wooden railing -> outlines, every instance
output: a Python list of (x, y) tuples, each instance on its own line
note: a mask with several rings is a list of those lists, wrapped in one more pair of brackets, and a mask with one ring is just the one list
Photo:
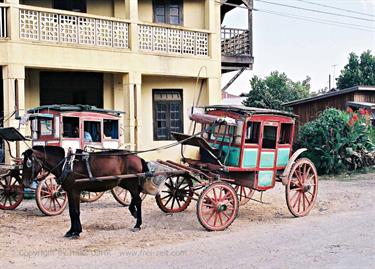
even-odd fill
[(7, 24), (7, 11), (8, 7), (0, 4), (0, 38), (6, 38), (8, 37)]
[(103, 18), (78, 14), (71, 12), (58, 11), (42, 9), (20, 8), (19, 13), (19, 20), (20, 38), (28, 40), (56, 43), (73, 44), (88, 46), (110, 47), (123, 49), (129, 47), (129, 23), (124, 21), (108, 18)]
[(243, 55), (247, 56), (251, 55), (251, 42), (249, 32), (248, 30), (239, 29), (231, 28), (221, 28), (221, 45), (222, 55), (227, 56), (239, 56)]

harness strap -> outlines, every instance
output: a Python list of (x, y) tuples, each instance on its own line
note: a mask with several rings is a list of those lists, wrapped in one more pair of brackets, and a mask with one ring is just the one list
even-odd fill
[(85, 164), (89, 178), (91, 181), (96, 180), (93, 176), (91, 169), (90, 162), (89, 163), (90, 154), (88, 153), (84, 154), (83, 155), (83, 159), (85, 162)]

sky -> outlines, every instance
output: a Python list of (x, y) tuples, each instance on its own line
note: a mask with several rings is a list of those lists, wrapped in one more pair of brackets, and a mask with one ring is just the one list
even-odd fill
[[(255, 75), (262, 77), (266, 76), (275, 70), (286, 73), (289, 78), (301, 81), (307, 76), (311, 77), (311, 91), (317, 91), (328, 86), (329, 74), (337, 78), (348, 61), (349, 53), (353, 52), (359, 55), (364, 51), (370, 49), (375, 56), (375, 0), (305, 0), (307, 1), (373, 15), (369, 16), (322, 7), (295, 0), (265, 0), (265, 1), (341, 14), (351, 16), (369, 20), (362, 20), (305, 11), (265, 3), (254, 0), (254, 8), (260, 11), (253, 11), (253, 43), (254, 65), (253, 70), (245, 71), (227, 91), (233, 94), (239, 94), (250, 90), (249, 79)], [(240, 8), (236, 8), (227, 15), (223, 23), (226, 27), (246, 28), (247, 10)], [(340, 27), (265, 13), (269, 11), (296, 16), (314, 18), (319, 21), (328, 20), (351, 24), (362, 25), (366, 27), (367, 31), (348, 28), (353, 26), (347, 25)], [(222, 75), (222, 87), (233, 76), (233, 72)]]

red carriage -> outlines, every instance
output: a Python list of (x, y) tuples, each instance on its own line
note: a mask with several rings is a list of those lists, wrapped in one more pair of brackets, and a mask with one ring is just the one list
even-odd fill
[[(59, 146), (65, 149), (69, 148), (73, 150), (82, 149), (93, 151), (103, 149), (117, 149), (121, 147), (120, 138), (120, 116), (121, 112), (109, 110), (99, 109), (95, 107), (82, 105), (50, 105), (35, 108), (29, 110), (27, 116), (30, 122), (32, 146)], [(56, 181), (52, 173), (40, 173), (34, 185), (35, 197), (38, 208), (45, 214), (51, 216), (61, 214), (66, 207), (68, 201), (66, 193)], [(24, 195), (24, 190), (21, 178), (23, 165), (28, 165), (22, 163), (22, 159), (12, 157), (13, 165), (1, 165), (0, 180), (0, 209), (14, 209), (22, 202)], [(5, 142), (24, 141), (28, 140), (14, 128), (0, 128), (0, 136)], [(111, 191), (117, 201), (125, 206), (129, 203), (127, 190), (117, 187)], [(91, 202), (99, 199), (103, 192), (98, 193), (84, 192), (81, 195), (81, 201), (86, 202)]]
[(208, 230), (225, 230), (235, 219), (240, 205), (246, 203), (256, 190), (262, 192), (274, 187), (276, 182), (280, 182), (285, 185), (286, 201), (289, 210), (295, 217), (302, 217), (309, 213), (316, 201), (318, 188), (318, 175), (314, 165), (308, 158), (300, 158), (300, 154), (307, 149), (300, 149), (292, 154), (292, 148), (295, 124), (295, 115), (280, 111), (239, 106), (211, 106), (205, 108), (203, 113), (196, 113), (191, 116), (192, 120), (203, 128), (200, 136), (192, 136), (176, 133), (172, 135), (184, 146), (190, 146), (199, 147), (199, 157), (195, 159), (187, 158), (183, 156), (182, 161), (184, 165), (170, 161), (159, 161), (159, 163), (172, 169), (186, 171), (184, 175), (169, 176), (163, 188), (156, 197), (156, 201), (161, 210), (168, 213), (174, 213), (183, 211), (188, 207), (192, 200), (197, 200), (197, 216), (200, 223)]

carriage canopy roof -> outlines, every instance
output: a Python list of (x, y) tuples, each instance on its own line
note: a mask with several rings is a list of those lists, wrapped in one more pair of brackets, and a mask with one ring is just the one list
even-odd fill
[(83, 112), (94, 112), (106, 114), (110, 114), (118, 116), (125, 113), (121, 111), (110, 110), (98, 108), (94, 106), (86, 105), (79, 105), (81, 104), (75, 105), (69, 105), (63, 104), (61, 105), (46, 105), (33, 108), (27, 111), (29, 113), (38, 113), (42, 110), (50, 110), (64, 112), (72, 111)]
[(205, 107), (206, 111), (215, 110), (219, 110), (232, 112), (237, 113), (243, 115), (265, 114), (270, 115), (277, 115), (290, 117), (295, 118), (298, 116), (290, 112), (277, 110), (260, 108), (250, 107), (245, 106), (241, 105), (214, 105), (212, 106), (207, 106)]

